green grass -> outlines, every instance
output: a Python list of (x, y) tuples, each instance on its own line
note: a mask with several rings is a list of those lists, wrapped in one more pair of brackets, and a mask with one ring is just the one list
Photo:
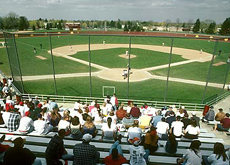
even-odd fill
[[(163, 101), (165, 93), (164, 93), (166, 82), (159, 80), (148, 80), (146, 81), (130, 83), (129, 98), (136, 99), (154, 100)], [(183, 89), (181, 83), (171, 82), (169, 84), (168, 98), (167, 101), (190, 102), (196, 102), (200, 103), (202, 96), (204, 88), (203, 86), (193, 85), (187, 84), (183, 84)], [(58, 79), (56, 80), (57, 84), (57, 91), (58, 95), (62, 95), (85, 96), (89, 96), (90, 94), (89, 81), (89, 77), (80, 77), (78, 78), (72, 78)], [(103, 80), (98, 78), (92, 77), (92, 97), (102, 97), (102, 86), (116, 86), (116, 93), (119, 98), (127, 98), (127, 83), (115, 82)], [(54, 94), (53, 80), (41, 80), (39, 81), (28, 81), (24, 82), (25, 87), (30, 89), (30, 92), (38, 94)], [(206, 98), (207, 98), (217, 93), (216, 88), (208, 88)]]
[[(49, 36), (45, 36), (43, 37), (34, 37), (16, 38), (16, 42), (18, 50), (20, 64), (23, 75), (36, 75), (51, 74), (53, 73), (51, 60), (51, 55), (46, 51), (51, 50)], [(163, 100), (166, 81), (154, 80), (149, 80), (147, 81), (130, 83), (130, 87), (129, 92), (130, 98), (137, 99), (142, 99)], [(200, 102), (204, 90), (203, 86), (185, 84), (170, 82), (167, 101)], [(131, 53), (138, 57), (131, 59), (131, 67), (137, 69), (167, 64), (169, 60), (169, 54), (154, 51), (132, 48), (132, 44), (131, 46)], [(124, 53), (126, 49), (122, 48), (115, 48), (117, 49), (99, 50), (91, 51), (91, 61), (96, 64), (111, 68), (125, 67), (129, 61), (117, 56)], [(170, 68), (170, 76), (201, 81), (206, 81), (207, 72), (210, 64), (210, 62), (201, 63), (197, 62)], [(68, 95), (89, 96), (89, 77), (82, 77), (80, 78), (73, 78), (57, 79), (58, 94), (63, 95)], [(89, 67), (80, 63), (59, 57), (54, 56), (54, 61), (55, 73), (60, 74), (69, 73), (89, 72)], [(202, 50), (212, 54), (215, 46), (215, 42), (209, 42), (205, 40), (177, 38), (173, 38), (173, 46), (188, 49)], [(102, 97), (102, 86), (115, 86), (119, 97), (122, 98), (126, 98), (127, 92), (127, 85), (128, 84), (102, 80), (92, 76), (93, 97), (94, 96)], [(52, 48), (69, 45), (89, 44), (89, 36), (79, 35), (72, 35), (68, 36), (60, 35), (60, 37), (56, 36), (51, 37)], [(32, 81), (24, 82), (26, 91), (34, 93), (54, 94), (54, 84), (52, 80), (41, 80), (37, 81)], [(172, 38), (154, 37), (131, 37), (131, 43), (133, 44), (154, 45), (161, 45), (170, 46), (172, 43)], [(90, 44), (100, 44), (104, 41), (108, 44), (129, 44), (130, 39), (129, 36), (90, 36)], [(219, 42), (216, 48), (215, 56), (217, 55), (219, 50), (222, 50), (221, 56), (216, 56), (214, 63), (222, 62), (225, 61), (230, 53), (230, 43), (224, 42)], [(226, 64), (213, 68), (211, 72), (210, 82), (223, 83), (223, 80), (225, 73)], [(10, 75), (10, 70), (8, 62), (6, 50), (4, 49), (0, 49), (0, 62), (4, 63), (0, 65), (0, 69), (7, 75)], [(221, 89), (218, 89), (209, 87), (206, 93), (206, 97), (210, 97), (216, 94), (219, 94)], [(88, 61), (88, 51), (73, 55), (73, 57)], [(167, 76), (167, 69), (160, 69), (150, 72), (153, 74)], [(180, 56), (172, 54), (172, 63), (185, 60)], [(35, 46), (37, 49), (37, 54), (48, 59), (42, 61), (34, 56), (33, 49)], [(43, 44), (43, 49), (40, 49), (39, 44)], [(97, 71), (97, 68), (92, 68), (92, 71)], [(14, 49), (10, 51), (13, 53)]]
[[(169, 54), (167, 53), (153, 51), (141, 49), (133, 48), (131, 50), (131, 54), (136, 55), (136, 57), (131, 59), (130, 62), (130, 66), (135, 69), (140, 69), (150, 67), (167, 64), (169, 60)], [(123, 58), (118, 56), (124, 54), (127, 49), (123, 48), (113, 48), (115, 49), (99, 50), (95, 50), (91, 52), (91, 62), (96, 64), (110, 68), (125, 68), (128, 63), (128, 59)], [(81, 59), (87, 61), (88, 61), (88, 51), (84, 52), (80, 52), (74, 55), (75, 58)], [(177, 55), (173, 55), (173, 62), (177, 62), (185, 60), (181, 57), (182, 56)]]

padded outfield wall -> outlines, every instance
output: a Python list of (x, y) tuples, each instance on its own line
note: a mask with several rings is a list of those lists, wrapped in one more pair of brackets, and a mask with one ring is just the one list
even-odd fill
[[(143, 36), (135, 34), (115, 35), (100, 34), (62, 33), (31, 33), (21, 34), (5, 33), (5, 40), (0, 40), (0, 42), (6, 42), (5, 47), (0, 48), (2, 62), (1, 67), (2, 72), (9, 76), (14, 78), (16, 85), (22, 93), (49, 94), (95, 97), (102, 97), (108, 95), (112, 95), (114, 90), (119, 98), (124, 98), (140, 100), (152, 100), (176, 102), (191, 102), (202, 103), (214, 98), (224, 92), (229, 81), (229, 67), (228, 58), (230, 54), (230, 44), (228, 38), (216, 38), (212, 36), (190, 36), (186, 34), (181, 34), (171, 37), (170, 34), (159, 36)], [(129, 76), (124, 80), (123, 71), (128, 69), (128, 65), (131, 68)]]

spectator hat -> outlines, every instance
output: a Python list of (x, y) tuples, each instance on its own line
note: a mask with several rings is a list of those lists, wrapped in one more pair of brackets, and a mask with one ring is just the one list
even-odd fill
[(40, 103), (36, 106), (39, 108), (43, 107), (42, 106), (42, 104)]
[(91, 141), (92, 137), (92, 135), (88, 134), (84, 134), (86, 135), (83, 135), (82, 139), (84, 142), (88, 142)]
[(22, 101), (18, 104), (21, 106), (23, 106), (23, 102)]
[(132, 139), (132, 143), (135, 145), (139, 145), (141, 142), (139, 138), (135, 137), (136, 138)]
[(219, 108), (219, 111), (223, 111), (223, 109), (221, 108)]
[(26, 113), (25, 111), (25, 116), (29, 116), (30, 114), (30, 112), (28, 110)]
[(192, 112), (192, 115), (196, 115), (196, 112)]

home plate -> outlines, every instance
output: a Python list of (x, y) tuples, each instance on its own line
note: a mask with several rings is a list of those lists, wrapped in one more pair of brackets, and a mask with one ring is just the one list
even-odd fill
[(38, 58), (42, 60), (45, 60), (48, 59), (42, 56), (35, 56)]

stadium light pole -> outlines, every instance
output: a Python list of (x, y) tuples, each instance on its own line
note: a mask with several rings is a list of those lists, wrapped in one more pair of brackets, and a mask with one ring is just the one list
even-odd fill
[(230, 65), (230, 55), (227, 60), (227, 67), (225, 76), (224, 83), (221, 93), (222, 94), (223, 94), (226, 83), (227, 78), (228, 76)]
[(90, 97), (92, 97), (92, 86), (91, 73), (91, 56), (90, 43), (90, 34), (89, 36), (89, 71), (90, 85)]
[(52, 49), (52, 45), (51, 34), (49, 34), (50, 48), (51, 55), (52, 65), (53, 71), (54, 85), (55, 91), (55, 95), (57, 95), (57, 89), (56, 82), (55, 71), (54, 62)]
[(173, 41), (173, 37), (172, 36), (171, 46), (170, 53), (169, 62), (168, 69), (167, 78), (165, 92), (164, 102), (166, 102), (168, 90), (168, 86), (170, 71), (170, 69), (172, 57)]
[(128, 83), (127, 86), (127, 99), (129, 99), (129, 83), (130, 69), (128, 68), (132, 68), (130, 66), (130, 60), (131, 46), (131, 37), (130, 35), (129, 49), (129, 53), (128, 64), (127, 68), (128, 72), (128, 76), (127, 83)]
[(202, 98), (202, 105), (204, 103), (205, 95), (207, 88), (210, 77), (210, 74), (211, 72), (214, 59), (216, 50), (218, 45), (218, 40), (216, 40), (216, 41), (213, 53), (209, 68), (208, 75), (207, 73), (206, 83)]

